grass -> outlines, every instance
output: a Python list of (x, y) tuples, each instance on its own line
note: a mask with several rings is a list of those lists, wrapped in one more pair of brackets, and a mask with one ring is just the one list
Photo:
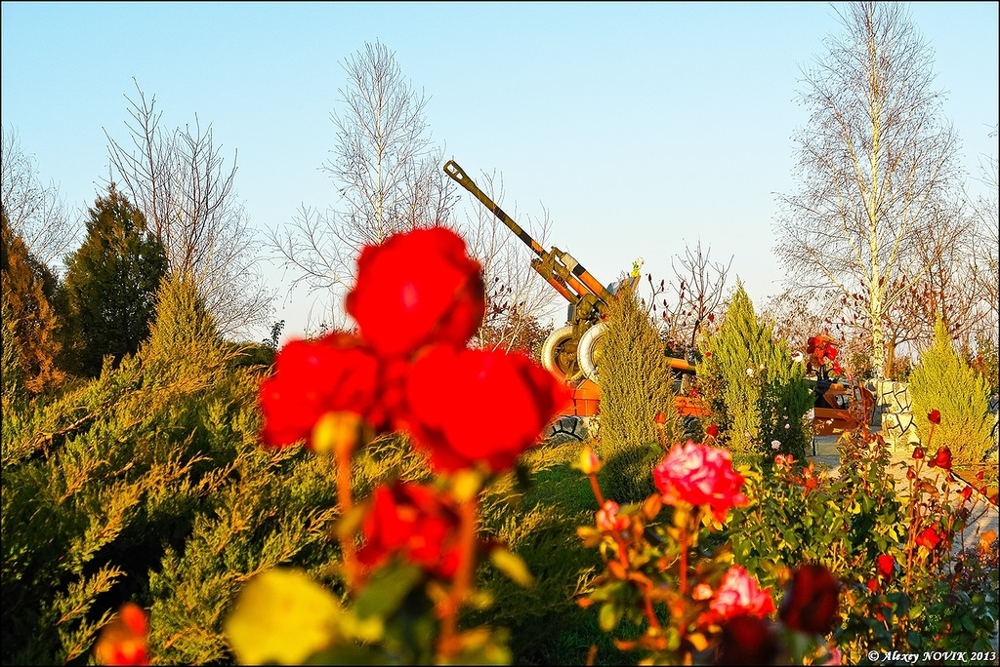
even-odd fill
[(577, 526), (593, 524), (597, 505), (587, 478), (570, 465), (578, 459), (583, 444), (575, 442), (537, 447), (522, 458), (531, 480), (527, 486), (519, 485), (513, 475), (509, 475), (488, 491), (483, 500), (483, 531), (496, 537), (524, 559), (535, 580), (533, 588), (522, 589), (486, 566), (480, 573), (480, 585), (494, 595), (494, 605), (479, 618), (468, 619), (507, 628), (510, 632), (515, 665), (584, 664), (593, 645), (598, 647), (595, 664), (634, 664), (637, 657), (617, 650), (608, 636), (599, 630), (595, 611), (579, 608), (574, 598), (586, 585), (587, 578), (602, 564), (597, 551), (583, 549), (576, 534)]

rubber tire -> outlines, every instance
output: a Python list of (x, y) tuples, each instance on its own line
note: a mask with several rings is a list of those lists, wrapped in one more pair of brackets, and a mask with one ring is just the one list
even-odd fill
[[(567, 324), (556, 329), (548, 335), (543, 344), (541, 353), (542, 363), (546, 370), (568, 383), (582, 376), (579, 367), (567, 369), (562, 367), (559, 363), (559, 354), (565, 344), (573, 342), (573, 325)], [(576, 365), (575, 354), (572, 362)]]
[(577, 351), (578, 363), (586, 378), (599, 385), (599, 361), (597, 351), (597, 345), (606, 332), (607, 327), (605, 323), (601, 322), (593, 326), (586, 331), (581, 338)]

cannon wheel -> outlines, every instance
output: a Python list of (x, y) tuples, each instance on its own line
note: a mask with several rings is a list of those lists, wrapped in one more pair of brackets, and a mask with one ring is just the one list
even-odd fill
[(577, 344), (573, 337), (574, 329), (573, 325), (567, 325), (554, 330), (546, 339), (542, 347), (540, 356), (543, 366), (551, 372), (569, 381), (576, 379), (580, 374), (580, 369), (577, 360)]
[(593, 382), (598, 383), (599, 368), (603, 349), (603, 337), (606, 331), (606, 324), (602, 322), (591, 327), (582, 336), (577, 350), (579, 367), (587, 378)]

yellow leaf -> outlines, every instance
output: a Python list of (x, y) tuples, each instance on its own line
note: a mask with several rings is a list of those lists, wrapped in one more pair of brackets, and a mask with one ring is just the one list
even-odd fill
[(337, 599), (328, 591), (299, 570), (275, 568), (253, 578), (244, 587), (237, 600), (236, 607), (224, 623), (224, 631), (239, 662), (243, 664), (262, 664), (266, 662), (289, 665), (300, 664), (311, 655), (333, 643), (340, 608)]

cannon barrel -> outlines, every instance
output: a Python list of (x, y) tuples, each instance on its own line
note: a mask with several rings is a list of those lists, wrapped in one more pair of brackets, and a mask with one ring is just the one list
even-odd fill
[(446, 174), (472, 194), (514, 233), (523, 242), (538, 256), (532, 263), (533, 268), (565, 298), (572, 303), (578, 302), (569, 289), (581, 297), (596, 297), (599, 310), (612, 299), (611, 293), (581, 264), (570, 255), (553, 247), (552, 252), (546, 252), (539, 243), (524, 230), (489, 197), (474, 182), (454, 160), (450, 160), (443, 166)]
[(542, 247), (508, 215), (479, 188), (471, 178), (467, 176), (460, 166), (453, 160), (449, 160), (444, 167), (445, 172), (454, 180), (475, 196), (499, 219), (513, 231), (515, 235), (531, 248), (538, 257), (544, 258), (546, 253)]

